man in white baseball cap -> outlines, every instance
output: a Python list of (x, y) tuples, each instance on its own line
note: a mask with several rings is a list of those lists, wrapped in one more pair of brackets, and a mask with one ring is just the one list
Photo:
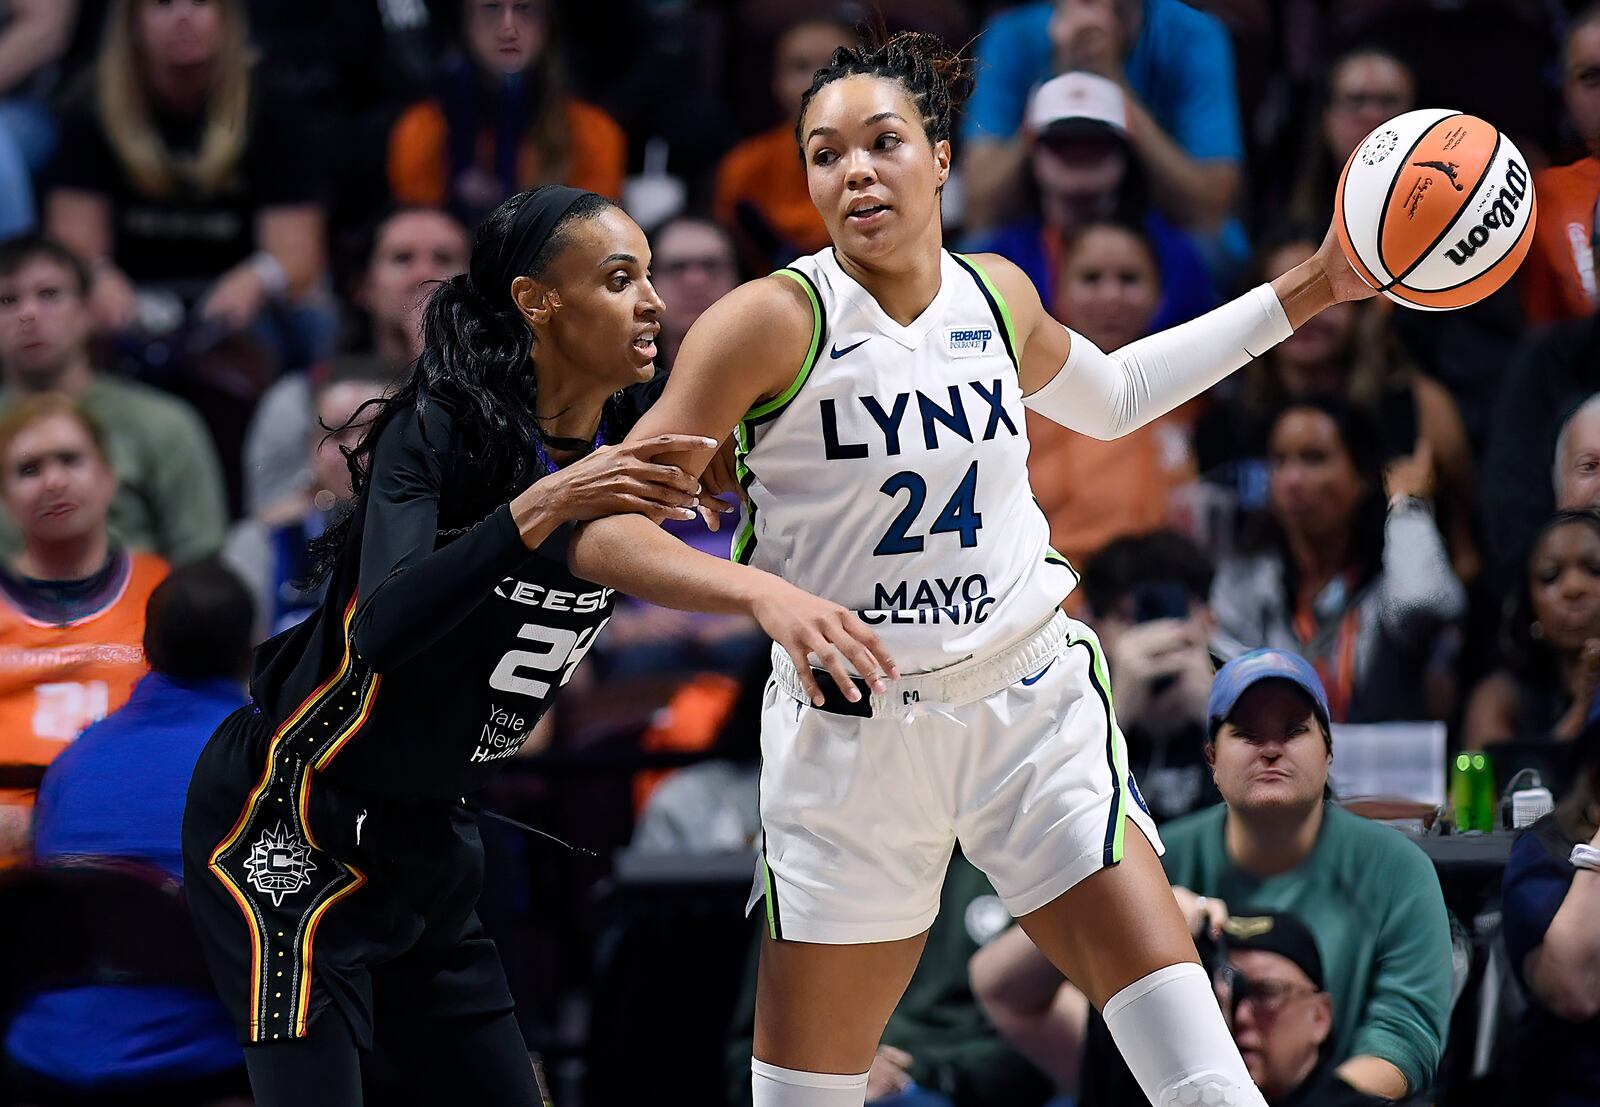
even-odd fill
[(1045, 81), (1030, 96), (1024, 118), (1030, 186), (1037, 199), (1038, 214), (1011, 224), (974, 244), (976, 252), (996, 252), (1013, 261), (1031, 277), (1048, 310), (1054, 303), (1057, 273), (1067, 245), (1079, 229), (1093, 222), (1111, 220), (1142, 228), (1155, 247), (1161, 278), (1162, 300), (1152, 327), (1158, 330), (1190, 319), (1217, 305), (1218, 297), (1197, 244), (1148, 206), (1142, 169), (1128, 139), (1127, 97), (1118, 83), (1089, 72), (1070, 72)]

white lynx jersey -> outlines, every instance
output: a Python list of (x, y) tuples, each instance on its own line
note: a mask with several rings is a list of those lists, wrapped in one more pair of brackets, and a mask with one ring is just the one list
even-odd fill
[(940, 292), (911, 326), (900, 326), (840, 267), (831, 248), (778, 271), (805, 289), (813, 309), (813, 336), (808, 354), (788, 390), (748, 412), (738, 428), (739, 475), (750, 499), (732, 548), (735, 559), (769, 571), (817, 595), (854, 609), (879, 634), (903, 672), (927, 671), (997, 650), (1037, 629), (1077, 583), (1076, 572), (1048, 546), (1048, 525), (1031, 492), (1026, 465), (1029, 451), (1009, 311), (995, 287), (971, 259), (942, 252)]

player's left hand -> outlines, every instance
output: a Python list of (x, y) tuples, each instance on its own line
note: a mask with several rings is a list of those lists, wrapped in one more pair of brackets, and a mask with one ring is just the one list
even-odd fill
[(815, 596), (775, 576), (764, 574), (764, 586), (751, 602), (750, 611), (767, 634), (789, 654), (808, 699), (818, 707), (825, 702), (809, 658), (814, 654), (849, 701), (857, 702), (861, 698), (849, 671), (853, 667), (877, 693), (885, 690), (884, 678), (898, 678), (899, 670), (876, 634), (852, 611), (836, 603)]
[(1356, 272), (1344, 251), (1334, 226), (1331, 224), (1320, 247), (1309, 263), (1318, 267), (1328, 283), (1334, 302), (1363, 300), (1378, 295), (1377, 290), (1365, 282)]
[(747, 496), (737, 477), (734, 436), (730, 435), (721, 445), (711, 459), (701, 476), (703, 492), (699, 510), (709, 530), (717, 532), (720, 528), (720, 514), (732, 512), (734, 508), (719, 498), (734, 492), (741, 501), (747, 501)]
[(249, 266), (241, 265), (226, 272), (207, 293), (200, 307), (201, 317), (207, 322), (221, 325), (232, 331), (243, 330), (250, 325), (265, 305), (266, 295), (260, 276)]

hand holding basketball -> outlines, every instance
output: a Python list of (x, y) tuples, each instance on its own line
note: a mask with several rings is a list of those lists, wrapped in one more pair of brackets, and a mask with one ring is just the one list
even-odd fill
[(1378, 295), (1378, 290), (1363, 281), (1354, 268), (1341, 245), (1336, 228), (1331, 224), (1321, 245), (1308, 263), (1319, 268), (1328, 283), (1333, 303), (1362, 300)]

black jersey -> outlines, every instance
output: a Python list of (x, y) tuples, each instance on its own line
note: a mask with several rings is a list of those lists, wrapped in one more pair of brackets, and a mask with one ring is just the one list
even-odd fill
[[(288, 748), (338, 784), (401, 797), (458, 798), (484, 785), (499, 760), (514, 755), (592, 645), (613, 610), (613, 591), (571, 575), (559, 540), (531, 553), (521, 539), (506, 502), (495, 506), (456, 460), (450, 410), (432, 401), (420, 421), (413, 408), (396, 412), (382, 432), (371, 462), (371, 480), (355, 510), (345, 547), (329, 578), (323, 603), (307, 620), (257, 648), (250, 692)], [(630, 409), (641, 409), (659, 389), (647, 384), (629, 392)]]

